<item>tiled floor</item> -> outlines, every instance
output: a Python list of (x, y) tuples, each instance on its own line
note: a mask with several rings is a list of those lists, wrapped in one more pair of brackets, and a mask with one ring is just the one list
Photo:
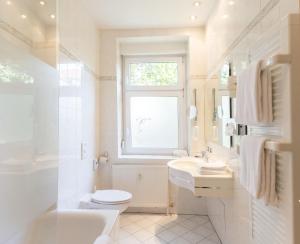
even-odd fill
[(173, 215), (141, 214), (124, 214), (120, 216), (120, 227), (119, 238), (114, 242), (117, 244), (162, 244), (166, 243), (179, 244), (221, 244), (221, 243), (208, 217), (207, 216), (185, 215)]

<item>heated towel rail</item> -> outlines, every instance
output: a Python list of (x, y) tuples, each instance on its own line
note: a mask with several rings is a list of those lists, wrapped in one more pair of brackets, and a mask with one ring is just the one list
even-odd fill
[(265, 144), (265, 149), (272, 151), (279, 152), (289, 152), (293, 149), (292, 148), (290, 143), (282, 142), (273, 141), (269, 140), (271, 141), (266, 141)]
[(263, 70), (275, 65), (284, 64), (290, 64), (291, 62), (291, 56), (288, 54), (277, 54), (279, 55), (275, 55), (269, 58), (265, 61), (263, 62), (262, 67)]

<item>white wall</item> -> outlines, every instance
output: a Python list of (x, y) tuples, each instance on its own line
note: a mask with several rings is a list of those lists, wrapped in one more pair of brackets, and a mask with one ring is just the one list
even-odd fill
[[(299, 5), (298, 1), (261, 1), (259, 0), (251, 1), (251, 5), (248, 1), (236, 1), (235, 6), (229, 6), (225, 0), (220, 2), (215, 13), (210, 19), (207, 26), (207, 44), (208, 52), (212, 54), (208, 58), (208, 67), (210, 76), (214, 76), (218, 71), (225, 60), (230, 60), (236, 68), (237, 75), (249, 64), (249, 56), (252, 61), (264, 52), (268, 52), (266, 47), (280, 39), (281, 33), (285, 33), (286, 30), (282, 29), (284, 25), (281, 21), (289, 12), (299, 12)], [(235, 160), (229, 160), (235, 172), (234, 196), (230, 199), (207, 199), (208, 203), (208, 212), (223, 243), (226, 244), (253, 243), (252, 237), (253, 237), (251, 210), (251, 198), (247, 191), (239, 184), (239, 162)], [(228, 159), (236, 156), (226, 149), (214, 144), (211, 144), (215, 152)], [(275, 213), (285, 213), (280, 206), (279, 210), (274, 210), (268, 209), (271, 215)], [(224, 13), (228, 14), (228, 18), (223, 19)], [(291, 228), (287, 225), (287, 235)], [(284, 217), (289, 218), (288, 212)], [(268, 38), (268, 35), (272, 36), (273, 32), (273, 38)], [(288, 160), (284, 163), (288, 166)], [(285, 243), (291, 243), (287, 239)], [(274, 232), (274, 236), (278, 234)], [(272, 233), (267, 234), (272, 236)]]
[[(189, 83), (189, 92), (194, 87), (200, 88), (206, 77), (206, 63), (205, 61), (206, 55), (204, 43), (204, 36), (205, 30), (202, 28), (183, 28), (179, 29), (159, 29), (137, 30), (104, 30), (100, 32), (100, 90), (99, 88), (100, 119), (99, 123), (100, 127), (99, 131), (100, 135), (100, 153), (108, 152), (110, 157), (109, 164), (101, 166), (97, 176), (97, 188), (112, 188), (111, 174), (111, 164), (119, 164), (124, 165), (129, 164), (166, 165), (167, 159), (143, 158), (142, 157), (120, 158), (118, 154), (119, 143), (118, 136), (118, 107), (118, 94), (120, 94), (120, 72), (119, 65), (120, 61), (118, 44), (120, 40), (137, 39), (139, 38), (147, 40), (149, 45), (149, 39), (163, 37), (162, 40), (168, 41), (176, 39), (186, 40), (185, 44), (180, 44), (169, 45), (159, 44), (160, 52), (163, 48), (168, 53), (180, 50), (187, 51), (187, 60), (189, 67), (187, 75)], [(197, 211), (202, 214), (206, 213), (205, 205), (202, 199), (195, 199), (190, 192), (185, 193), (191, 202), (195, 201), (194, 208), (189, 211)], [(204, 143), (204, 132), (202, 129), (198, 141), (193, 142), (191, 146), (193, 150), (201, 150), (200, 148)], [(145, 43), (135, 46), (135, 52), (145, 50)], [(157, 51), (157, 39), (155, 44), (151, 44), (151, 49)], [(132, 46), (126, 44), (126, 50), (132, 52)], [(185, 213), (187, 209), (178, 207), (179, 213), (182, 209)], [(174, 196), (177, 202), (183, 198)], [(203, 126), (202, 120), (199, 120), (199, 127)], [(168, 179), (162, 179), (163, 182)], [(124, 43), (123, 47), (124, 52)]]
[(96, 157), (97, 139), (96, 124), (98, 111), (96, 111), (96, 95), (98, 88), (97, 74), (98, 66), (98, 29), (81, 4), (81, 1), (63, 0), (59, 2), (59, 20), (60, 48), (59, 62), (60, 74), (60, 141), (60, 154), (61, 158), (59, 172), (59, 195), (58, 208), (74, 208), (78, 207), (79, 199), (86, 193), (92, 192), (94, 188), (94, 180), (93, 161)]
[[(253, 0), (250, 5), (247, 1), (235, 1), (235, 5), (229, 5), (227, 0), (221, 0), (210, 18), (206, 27), (206, 36), (207, 50), (210, 54), (207, 56), (208, 74), (213, 76), (223, 62), (225, 58), (233, 52), (237, 45), (244, 41), (245, 37), (253, 25), (257, 25), (261, 28), (266, 29), (277, 22), (279, 20), (271, 16), (267, 18), (260, 23), (255, 23), (258, 15), (263, 9), (264, 11), (263, 15), (267, 15), (269, 6), (277, 5), (278, 12), (272, 15), (280, 18), (284, 17), (288, 13), (294, 13), (298, 11), (299, 4), (298, 0)], [(251, 38), (256, 38), (258, 33), (251, 32), (255, 35)], [(248, 44), (251, 44), (250, 34), (248, 40)], [(241, 54), (242, 55), (246, 54), (244, 50)]]
[(96, 25), (85, 9), (84, 5), (82, 0), (75, 1), (69, 0), (58, 1), (59, 7), (58, 9), (59, 13), (59, 31), (60, 45), (68, 50), (71, 54), (82, 62), (90, 69), (95, 73), (98, 73), (98, 61), (99, 55), (97, 55), (98, 51), (99, 41), (99, 34)]

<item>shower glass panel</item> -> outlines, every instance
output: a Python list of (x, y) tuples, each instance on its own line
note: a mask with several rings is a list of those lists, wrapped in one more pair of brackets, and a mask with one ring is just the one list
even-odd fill
[(0, 243), (7, 243), (19, 238), (40, 215), (49, 209), (55, 207), (57, 199), (58, 153), (58, 74), (56, 70), (56, 1), (48, 0), (45, 5), (41, 5), (40, 1), (28, 0), (15, 0), (13, 1), (0, 1), (0, 194), (1, 198), (0, 205)]

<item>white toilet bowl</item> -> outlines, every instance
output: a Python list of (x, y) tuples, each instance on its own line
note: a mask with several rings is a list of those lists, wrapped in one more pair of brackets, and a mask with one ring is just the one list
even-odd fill
[(128, 207), (132, 198), (132, 194), (128, 192), (117, 190), (99, 190), (94, 193), (88, 194), (86, 194), (80, 201), (80, 203), (79, 208), (84, 209), (106, 209), (119, 210), (120, 212), (121, 213), (125, 211)]

